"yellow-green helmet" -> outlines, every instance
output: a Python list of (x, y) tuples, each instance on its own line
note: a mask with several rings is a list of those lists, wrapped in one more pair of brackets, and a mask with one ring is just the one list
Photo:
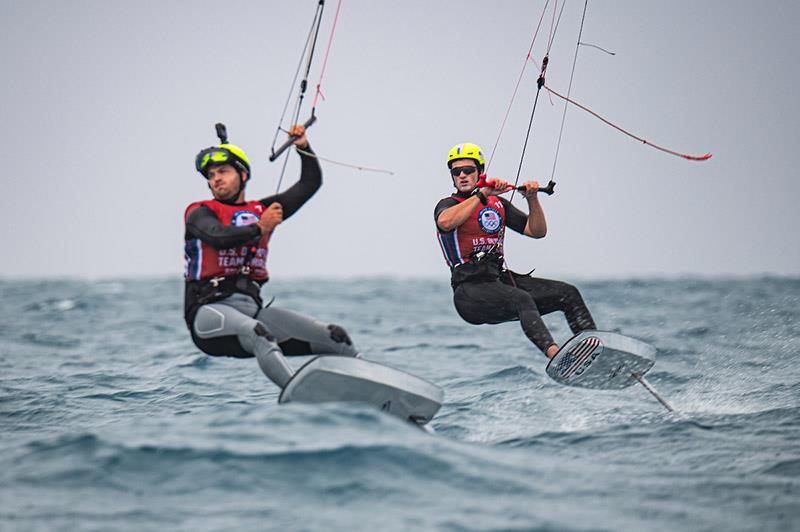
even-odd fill
[(485, 159), (480, 147), (472, 143), (462, 143), (455, 146), (449, 151), (447, 161), (448, 168), (450, 167), (452, 162), (459, 159), (471, 159), (477, 162), (479, 169), (482, 170), (485, 164)]
[(208, 178), (208, 170), (211, 166), (223, 164), (230, 164), (240, 171), (246, 171), (250, 175), (251, 173), (249, 160), (243, 150), (234, 144), (224, 143), (217, 146), (210, 147), (203, 150), (197, 155), (195, 163), (196, 168), (204, 177)]

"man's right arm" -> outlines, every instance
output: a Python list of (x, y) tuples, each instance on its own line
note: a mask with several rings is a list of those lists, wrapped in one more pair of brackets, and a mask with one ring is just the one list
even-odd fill
[(186, 239), (197, 238), (216, 249), (225, 249), (257, 240), (261, 235), (262, 231), (258, 224), (254, 224), (243, 226), (231, 226), (222, 224), (211, 209), (204, 205), (201, 205), (191, 211), (186, 222)]
[(451, 197), (442, 199), (437, 205), (434, 213), (437, 226), (442, 232), (449, 232), (463, 224), (470, 216), (475, 209), (480, 203), (480, 199), (476, 196), (472, 196), (461, 202)]
[[(481, 198), (477, 195), (472, 195), (460, 203), (451, 197), (441, 201), (437, 207), (435, 213), (436, 222), (439, 229), (446, 232), (451, 231), (466, 222), (477, 207), (481, 204)], [(497, 196), (512, 189), (514, 187), (502, 179), (493, 178), (488, 180), (489, 186), (482, 187), (479, 190), (484, 199), (490, 196)], [(439, 206), (448, 199), (452, 200), (453, 205), (440, 210)]]

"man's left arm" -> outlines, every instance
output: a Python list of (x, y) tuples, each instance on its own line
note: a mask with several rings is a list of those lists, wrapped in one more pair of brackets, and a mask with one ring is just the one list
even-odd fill
[(538, 194), (539, 184), (536, 180), (523, 183), (524, 190), (522, 192), (523, 197), (525, 197), (528, 203), (529, 212), (524, 231), (524, 235), (534, 238), (543, 238), (547, 233), (547, 226), (544, 213), (538, 198)]
[(536, 181), (530, 181), (523, 184), (526, 190), (521, 193), (526, 199), (528, 203), (529, 213), (526, 215), (507, 200), (502, 200), (506, 209), (506, 225), (518, 233), (534, 238), (543, 238), (547, 232), (547, 226), (545, 216), (542, 208), (537, 196), (538, 184)]
[(290, 130), (290, 134), (301, 134), (294, 142), (296, 146), (301, 159), (301, 172), (299, 181), (285, 191), (259, 200), (266, 207), (276, 202), (283, 207), (283, 220), (287, 219), (295, 213), (306, 202), (312, 197), (321, 186), (322, 182), (322, 174), (320, 165), (309, 144), (302, 126), (295, 126)]

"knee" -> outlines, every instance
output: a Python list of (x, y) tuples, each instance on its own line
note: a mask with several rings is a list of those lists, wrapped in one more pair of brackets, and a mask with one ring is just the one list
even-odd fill
[(535, 301), (529, 292), (521, 290), (515, 290), (512, 296), (512, 301), (516, 308), (518, 313), (526, 311), (532, 311), (538, 314), (539, 311)]
[(238, 334), (239, 340), (245, 348), (254, 353), (257, 351), (260, 345), (270, 344), (270, 348), (277, 345), (275, 341), (275, 337), (271, 334), (263, 323), (256, 321), (252, 326)]
[(479, 325), (487, 323), (483, 317), (479, 317), (473, 314), (468, 311), (463, 310), (456, 306), (456, 310), (459, 316), (466, 322), (473, 325)]
[(254, 344), (259, 336), (269, 338), (269, 333), (263, 326), (258, 331), (250, 324), (255, 321), (223, 307), (218, 308), (213, 305), (206, 305), (199, 308), (195, 317), (193, 324), (192, 338), (197, 347), (207, 354), (217, 356), (252, 357)]
[(343, 343), (347, 345), (352, 345), (352, 342), (350, 338), (345, 329), (340, 326), (333, 324), (329, 324), (327, 328), (329, 332), (329, 335), (332, 340), (337, 343)]
[(357, 352), (352, 341), (344, 328), (334, 324), (329, 324), (327, 327), (330, 339), (337, 344), (339, 344), (341, 349), (340, 353), (345, 356), (356, 356)]
[(483, 324), (486, 323), (485, 309), (476, 305), (470, 299), (454, 297), (454, 306), (459, 316), (466, 322), (475, 325)]
[(582, 296), (578, 289), (573, 285), (566, 283), (562, 283), (561, 289), (563, 296), (563, 300), (566, 301), (576, 303), (582, 301)]
[(256, 336), (265, 338), (267, 341), (274, 342), (276, 338), (271, 334), (269, 332), (266, 328), (263, 323), (257, 322), (253, 329)]
[(193, 326), (197, 336), (201, 338), (210, 338), (218, 335), (224, 330), (225, 324), (225, 315), (217, 309), (206, 305), (199, 308), (195, 317)]

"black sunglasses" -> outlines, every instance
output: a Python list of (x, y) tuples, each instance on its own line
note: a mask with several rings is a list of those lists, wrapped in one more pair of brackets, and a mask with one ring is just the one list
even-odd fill
[(473, 166), (469, 166), (465, 167), (452, 168), (450, 171), (452, 177), (458, 177), (463, 171), (466, 175), (470, 175), (477, 171), (477, 167)]

